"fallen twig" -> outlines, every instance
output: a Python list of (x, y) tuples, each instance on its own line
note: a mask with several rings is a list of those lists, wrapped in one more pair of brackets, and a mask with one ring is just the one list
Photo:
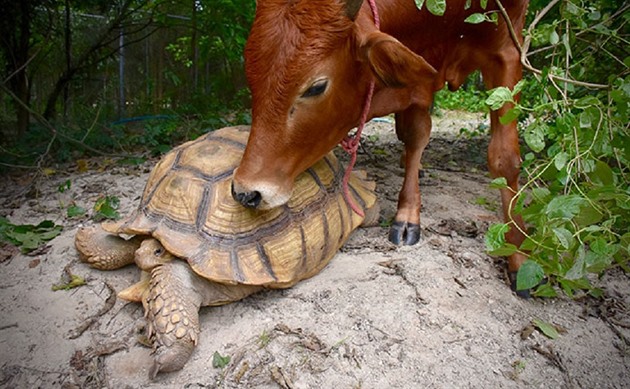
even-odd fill
[(86, 319), (83, 323), (73, 330), (71, 330), (68, 336), (69, 339), (75, 339), (79, 337), (95, 322), (102, 316), (112, 309), (115, 304), (116, 300), (116, 294), (113, 287), (109, 283), (105, 282), (105, 284), (109, 290), (110, 293), (103, 306), (98, 312)]

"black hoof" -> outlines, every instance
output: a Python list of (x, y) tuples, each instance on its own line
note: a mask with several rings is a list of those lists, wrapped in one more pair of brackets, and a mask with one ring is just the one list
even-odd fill
[(402, 222), (395, 221), (392, 225), (390, 229), (389, 236), (389, 240), (393, 243), (397, 245), (413, 245), (419, 242), (421, 237), (421, 233), (420, 226), (417, 224)]
[(528, 299), (532, 297), (531, 294), (531, 289), (519, 290), (516, 289), (516, 286), (517, 272), (509, 272), (508, 275), (510, 283), (510, 286), (511, 290), (515, 292), (517, 296), (522, 298), (524, 299)]

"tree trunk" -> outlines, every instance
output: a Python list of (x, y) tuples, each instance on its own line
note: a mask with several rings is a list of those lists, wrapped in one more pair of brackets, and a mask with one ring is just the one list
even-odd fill
[[(69, 72), (72, 66), (72, 46), (71, 23), (71, 11), (70, 4), (69, 0), (65, 0), (65, 27), (64, 31), (65, 49), (66, 73)], [(63, 91), (63, 106), (64, 110), (63, 113), (64, 119), (67, 119), (68, 112), (69, 98), (69, 85), (65, 84)]]
[[(14, 85), (11, 89), (15, 94), (26, 106), (30, 106), (31, 95), (30, 94), (30, 86), (27, 75), (26, 70), (22, 68), (14, 77), (15, 82), (9, 83)], [(30, 113), (27, 108), (15, 101), (14, 107), (15, 105), (17, 124), (17, 137), (20, 138), (27, 132), (30, 124)]]
[(31, 1), (26, 0), (18, 2), (2, 2), (0, 8), (0, 15), (11, 15), (11, 17), (3, 17), (3, 21), (0, 25), (0, 47), (3, 51), (6, 62), (6, 73), (4, 77), (10, 77), (7, 83), (8, 87), (19, 101), (13, 101), (16, 117), (16, 134), (19, 138), (27, 132), (30, 121), (30, 112), (21, 104), (30, 105), (30, 85), (27, 67), (31, 42), (31, 16), (36, 5)]
[(70, 73), (64, 72), (61, 77), (57, 81), (53, 89), (48, 98), (45, 109), (43, 115), (45, 119), (50, 121), (55, 119), (57, 115), (57, 109), (56, 104), (65, 89), (76, 72), (77, 68), (69, 69)]
[(192, 74), (192, 91), (191, 95), (197, 92), (198, 84), (198, 76), (199, 72), (198, 65), (198, 50), (197, 43), (198, 39), (197, 26), (197, 0), (193, 0), (192, 3), (191, 32), (191, 50), (192, 64), (191, 68)]

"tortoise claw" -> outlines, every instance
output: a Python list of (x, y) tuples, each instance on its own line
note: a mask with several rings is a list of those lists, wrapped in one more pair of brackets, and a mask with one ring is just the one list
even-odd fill
[(397, 245), (413, 245), (419, 242), (421, 235), (420, 225), (412, 223), (395, 221), (390, 228), (389, 236), (389, 240), (393, 243)]
[(180, 343), (175, 343), (170, 347), (160, 346), (156, 349), (153, 363), (149, 370), (149, 376), (150, 380), (155, 380), (159, 372), (165, 372), (165, 373), (177, 371), (182, 369), (191, 356), (194, 348), (192, 344)]

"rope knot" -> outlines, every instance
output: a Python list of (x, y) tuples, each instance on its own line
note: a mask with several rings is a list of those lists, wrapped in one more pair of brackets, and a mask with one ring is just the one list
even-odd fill
[(341, 145), (344, 150), (349, 154), (351, 154), (356, 153), (360, 144), (360, 140), (358, 136), (356, 134), (354, 135), (348, 135), (341, 141)]

